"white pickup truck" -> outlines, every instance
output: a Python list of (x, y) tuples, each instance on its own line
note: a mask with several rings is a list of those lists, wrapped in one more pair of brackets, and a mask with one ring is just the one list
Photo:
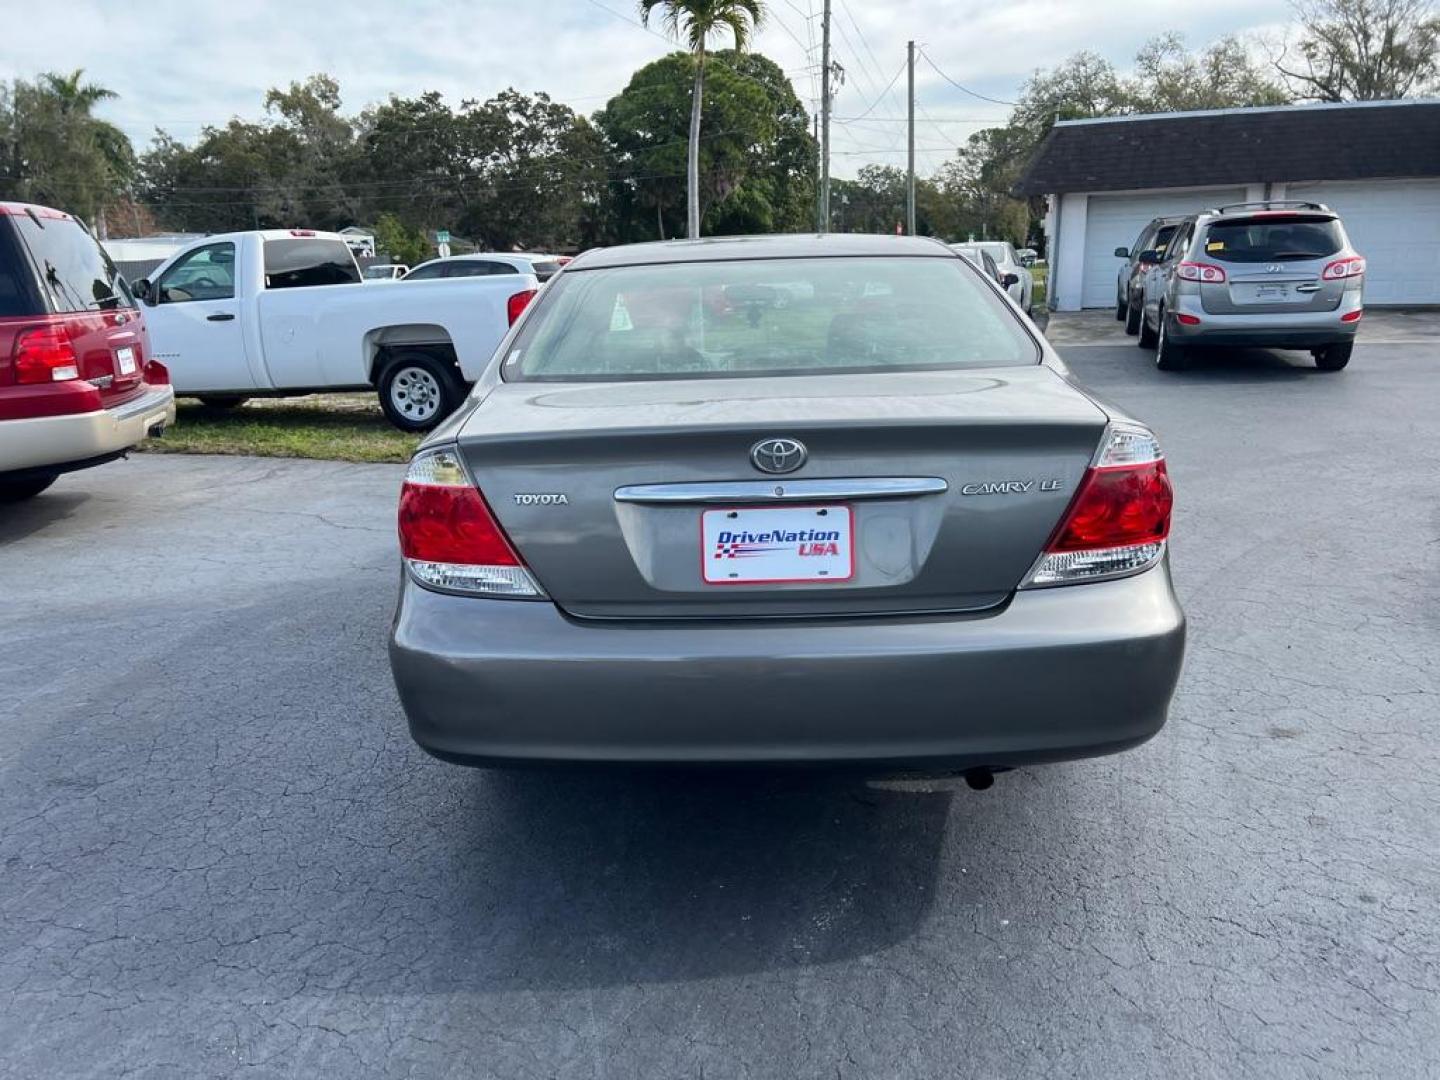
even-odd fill
[(264, 230), (207, 236), (175, 253), (134, 288), (144, 305), (154, 358), (168, 366), (177, 395), (194, 396), (215, 407), (232, 407), (251, 397), (376, 389), (385, 414), (396, 426), (409, 431), (427, 431), (457, 407), (511, 324), (539, 288), (533, 274), (518, 273), (477, 278), (385, 283), (365, 287), (351, 251), (340, 234), (298, 230)]

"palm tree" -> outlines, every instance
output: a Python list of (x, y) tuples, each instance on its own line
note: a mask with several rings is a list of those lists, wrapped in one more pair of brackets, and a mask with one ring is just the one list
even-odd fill
[(60, 105), (63, 114), (78, 113), (89, 115), (94, 105), (102, 101), (114, 99), (118, 96), (114, 91), (95, 83), (81, 83), (85, 69), (78, 68), (69, 74), (45, 73), (40, 76), (41, 80)]
[(714, 34), (729, 31), (733, 36), (736, 52), (745, 49), (754, 30), (762, 24), (765, 16), (764, 0), (640, 0), (638, 5), (642, 23), (648, 26), (650, 17), (656, 9), (661, 9), (664, 27), (673, 37), (684, 43), (695, 58), (695, 71), (692, 97), (687, 166), (687, 213), (688, 235), (692, 240), (700, 236), (699, 147), (707, 40)]

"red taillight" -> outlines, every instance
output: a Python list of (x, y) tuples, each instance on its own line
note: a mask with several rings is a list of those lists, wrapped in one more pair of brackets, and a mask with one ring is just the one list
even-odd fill
[(159, 361), (151, 360), (144, 365), (144, 381), (152, 385), (160, 386), (169, 385), (171, 380), (167, 367)]
[(533, 299), (538, 293), (538, 289), (529, 289), (510, 295), (507, 304), (507, 314), (509, 324), (513, 325)]
[(1201, 319), (1193, 314), (1183, 313), (1177, 313), (1176, 318), (1179, 323), (1191, 326), (1201, 324)]
[(1181, 279), (1208, 284), (1220, 284), (1226, 282), (1227, 276), (1224, 269), (1213, 264), (1187, 261), (1178, 264), (1176, 272)]
[(1363, 309), (1358, 309), (1342, 315), (1340, 321), (1347, 323), (1357, 322), (1363, 317)]
[(64, 325), (48, 325), (22, 331), (18, 337), (14, 355), (16, 382), (23, 384), (35, 384), (79, 379), (79, 361)]
[(1165, 464), (1154, 435), (1142, 427), (1118, 423), (1109, 428), (1103, 448), (1083, 476), (1068, 508), (1022, 587), (1026, 588), (1064, 585), (1121, 577), (1151, 568), (1163, 557), (1169, 532), (1173, 496)]
[(1339, 260), (1329, 263), (1322, 272), (1322, 279), (1327, 280), (1336, 280), (1363, 275), (1366, 269), (1366, 260), (1362, 257), (1354, 257), (1352, 258)]
[(520, 566), (520, 561), (478, 491), (472, 486), (440, 486), (407, 482), (402, 489), (399, 511), (400, 549), (404, 558), (441, 563), (504, 566)]
[(1168, 536), (1173, 497), (1164, 461), (1158, 460), (1142, 464), (1091, 468), (1084, 477), (1067, 513), (1047, 548), (1048, 552), (1065, 552), (1157, 543)]
[(497, 597), (537, 598), (543, 595), (467, 472), (457, 453), (449, 448), (423, 452), (412, 461), (401, 492), (398, 521), (401, 551), (412, 574), (423, 584), (447, 591)]

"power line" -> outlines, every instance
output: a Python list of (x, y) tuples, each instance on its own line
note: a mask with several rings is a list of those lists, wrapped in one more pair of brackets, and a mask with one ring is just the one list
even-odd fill
[[(861, 116), (854, 117), (831, 117), (834, 121), (844, 123), (908, 123), (908, 117), (902, 116), (867, 117)], [(935, 117), (930, 117), (932, 123), (941, 124), (997, 124), (996, 118), (972, 117)]]
[[(861, 113), (857, 116), (842, 121), (840, 118), (832, 117), (832, 121), (837, 122), (849, 123), (864, 119), (880, 102), (881, 98), (877, 98), (866, 111)], [(882, 94), (888, 92), (905, 70), (906, 65), (902, 62)]]
[(1015, 107), (1018, 103), (990, 97), (975, 91), (961, 84), (942, 71), (923, 48), (920, 51), (925, 60), (940, 77), (962, 92), (976, 98), (995, 104)]

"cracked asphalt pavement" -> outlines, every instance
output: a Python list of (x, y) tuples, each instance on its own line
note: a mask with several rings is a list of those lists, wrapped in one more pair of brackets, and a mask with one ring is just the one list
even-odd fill
[(1172, 559), (1192, 628), (1188, 663), (1167, 729), (1125, 756), (1010, 773), (983, 794), (950, 780), (883, 782), (806, 776), (467, 771), (430, 760), (410, 743), (390, 681), (384, 648), (398, 571), (392, 520), (399, 468), (232, 458), (141, 457), (67, 478), (33, 504), (0, 510), (0, 1075), (7, 1078), (712, 1077), (1419, 1077), (1440, 1075), (1440, 679), (1440, 344), (1361, 345), (1349, 370), (1332, 376), (1263, 352), (1162, 376), (1133, 345), (1066, 348), (1080, 379), (1157, 426), (1179, 491)]

